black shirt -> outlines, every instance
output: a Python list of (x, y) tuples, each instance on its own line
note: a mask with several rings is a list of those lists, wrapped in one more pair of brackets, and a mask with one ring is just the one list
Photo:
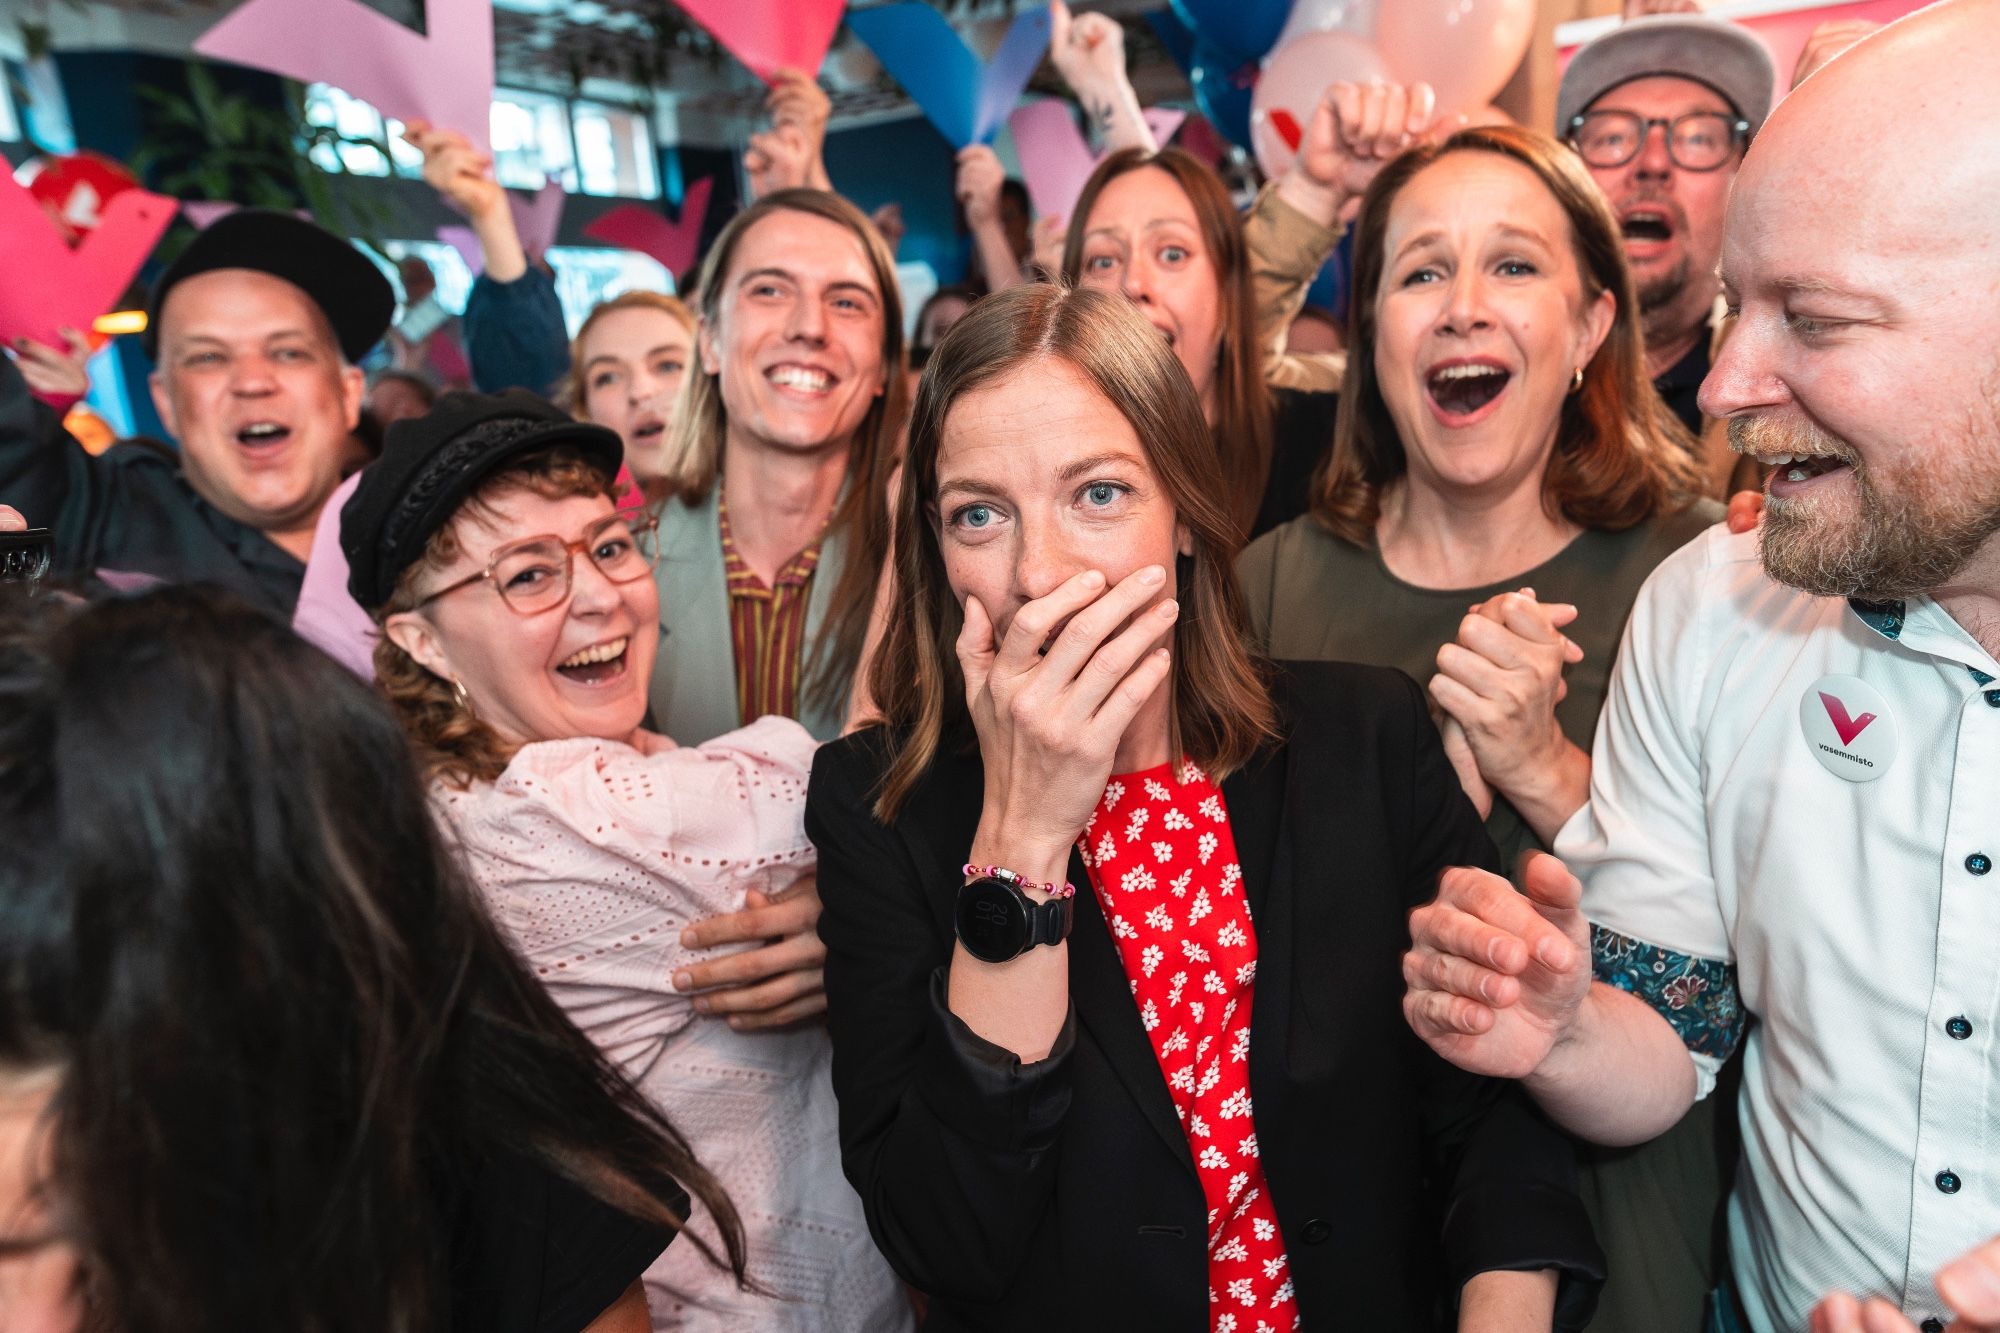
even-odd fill
[(93, 458), (69, 435), (52, 409), (33, 398), (13, 361), (0, 355), (0, 502), (18, 509), (32, 526), (53, 529), (55, 572), (84, 576), (103, 571), (140, 573), (175, 582), (207, 582), (225, 586), (289, 622), (303, 580), (304, 564), (259, 532), (223, 514), (199, 496), (171, 460), (141, 446), (119, 445)]
[[(604, 1203), (539, 1162), (503, 1154), (488, 1162), (460, 1193), (452, 1214), (451, 1329), (482, 1333), (578, 1333), (609, 1308), (663, 1251), (675, 1233), (633, 1218)], [(687, 1198), (682, 1194), (675, 1209), (685, 1215)]]
[(1338, 394), (1281, 388), (1273, 391), (1272, 457), (1265, 492), (1249, 537), (1253, 538), (1307, 512), (1311, 479), (1321, 460), (1331, 450), (1338, 402)]
[(1702, 431), (1703, 417), (1698, 401), (1698, 391), (1710, 368), (1710, 331), (1704, 327), (1702, 335), (1683, 358), (1654, 380), (1656, 390), (1667, 405), (1694, 436), (1699, 437)]

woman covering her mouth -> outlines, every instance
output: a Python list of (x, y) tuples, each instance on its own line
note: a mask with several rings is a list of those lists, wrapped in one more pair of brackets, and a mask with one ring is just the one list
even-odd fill
[[(1658, 562), (1723, 515), (1701, 492), (1687, 435), (1645, 378), (1643, 344), (1620, 228), (1575, 154), (1546, 136), (1512, 127), (1477, 127), (1403, 153), (1380, 172), (1365, 195), (1357, 222), (1349, 357), (1333, 451), (1311, 486), (1311, 511), (1251, 544), (1238, 564), (1256, 633), (1277, 657), (1360, 660), (1399, 668), (1425, 683), (1455, 765), (1508, 865), (1548, 843), (1588, 796), (1591, 742), (1616, 649), (1637, 590)], [(1709, 1235), (1722, 1194), (1711, 1099), (1669, 1136), (1632, 1154), (1588, 1153), (1586, 1187), (1597, 1203), (1610, 1261), (1607, 1307), (1677, 1312), (1617, 1327), (1694, 1326), (1712, 1280)]]
[(831, 1029), (845, 1162), (886, 1255), (930, 1300), (927, 1327), (939, 1330), (1360, 1328), (1414, 1333), (1581, 1328), (1599, 1274), (1564, 1143), (1503, 1083), (1456, 1075), (1417, 1042), (1401, 1014), (1404, 919), (1451, 864), (1492, 862), (1493, 849), (1452, 773), (1414, 682), (1374, 667), (1267, 663), (1254, 650), (1230, 566), (1240, 538), (1200, 403), (1181, 365), (1131, 302), (1110, 293), (1033, 283), (983, 299), (943, 338), (916, 403), (894, 529), (897, 602), (871, 676), (885, 721), (825, 746), (814, 765), (807, 826), (820, 851)]
[[(867, 1234), (858, 1200), (839, 1174), (825, 1032), (806, 1021), (824, 1009), (813, 852), (801, 829), (806, 778), (816, 743), (796, 721), (771, 716), (692, 748), (645, 729), (660, 615), (647, 518), (612, 501), (622, 442), (605, 427), (575, 421), (523, 391), (497, 396), (447, 394), (427, 416), (398, 424), (340, 519), (353, 596), (381, 626), (376, 675), (414, 740), (431, 782), (435, 805), (499, 924), (572, 1018), (687, 1135), (694, 1152), (732, 1194), (743, 1220), (752, 1289), (703, 1264), (694, 1246), (670, 1251), (646, 1273), (654, 1328), (906, 1328), (909, 1306)], [(697, 1209), (690, 1226), (711, 1235), (717, 1221)], [(714, 946), (758, 940), (748, 952)]]

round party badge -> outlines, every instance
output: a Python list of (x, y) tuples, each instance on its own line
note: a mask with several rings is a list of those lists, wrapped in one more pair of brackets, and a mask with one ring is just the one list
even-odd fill
[(1802, 695), (1799, 706), (1800, 724), (1809, 749), (1824, 768), (1836, 776), (1851, 782), (1868, 782), (1882, 776), (1897, 755), (1898, 735), (1895, 719), (1881, 693), (1861, 678), (1845, 675), (1828, 675), (1814, 682)]

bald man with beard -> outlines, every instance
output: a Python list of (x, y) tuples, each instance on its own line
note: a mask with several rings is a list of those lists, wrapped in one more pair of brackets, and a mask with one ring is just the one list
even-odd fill
[(1710, 1332), (1971, 1333), (2000, 1328), (2000, 1101), (1993, 1084), (2000, 1046), (2000, 620), (2000, 22), (2000, 0), (1946, 0), (1872, 36), (1816, 74), (1777, 108), (1748, 154), (1729, 204), (1721, 273), (1740, 322), (1702, 388), (1703, 410), (1728, 420), (1734, 447), (1774, 469), (1761, 536), (1713, 530), (1659, 567), (1634, 607), (1598, 733), (1590, 802), (1524, 872), (1525, 894), (1478, 870), (1448, 871), (1435, 903), (1413, 914), (1406, 1011), (1419, 1036), (1464, 1069), (1521, 1079), (1552, 1117), (1585, 1138), (1614, 1146), (1651, 1139), (1710, 1091), (1721, 1062), (1743, 1045), (1742, 1160), (1729, 1214), (1730, 1277), (1711, 1298)]

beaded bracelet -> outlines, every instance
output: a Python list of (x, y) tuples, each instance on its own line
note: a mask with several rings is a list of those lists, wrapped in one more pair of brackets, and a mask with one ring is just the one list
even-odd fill
[(998, 866), (978, 866), (966, 863), (961, 870), (968, 876), (983, 876), (998, 879), (1024, 890), (1037, 890), (1054, 898), (1073, 898), (1077, 892), (1072, 884), (1039, 883), (1026, 878), (1011, 870)]

